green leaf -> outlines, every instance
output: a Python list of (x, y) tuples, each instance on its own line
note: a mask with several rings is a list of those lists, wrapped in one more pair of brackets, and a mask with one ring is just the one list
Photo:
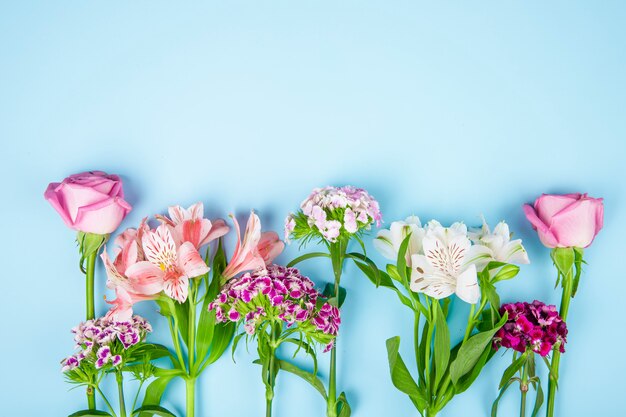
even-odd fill
[(216, 324), (215, 311), (208, 311), (209, 298), (205, 297), (199, 319), (196, 339), (197, 363), (201, 363), (207, 355), (213, 339)]
[(329, 258), (331, 256), (327, 253), (321, 252), (313, 252), (311, 253), (305, 254), (298, 257), (294, 259), (287, 264), (287, 267), (293, 267), (299, 263), (306, 260), (314, 258), (323, 257)]
[[(142, 405), (144, 407), (151, 405), (153, 406), (159, 404), (162, 396), (167, 386), (176, 375), (174, 374), (169, 374), (162, 376), (158, 377), (151, 382), (148, 386), (146, 390), (144, 399)], [(154, 413), (146, 412), (142, 412), (139, 417), (152, 417)]]
[(485, 365), (489, 360), (496, 352), (490, 348), (486, 348), (481, 355), (475, 366), (473, 367), (471, 371), (462, 377), (455, 386), (455, 394), (459, 394), (467, 390), (473, 383), (478, 377)]
[(316, 375), (310, 372), (303, 370), (295, 365), (288, 362), (284, 360), (278, 360), (278, 364), (281, 370), (291, 373), (300, 377), (306, 381), (310, 384), (321, 394), (324, 399), (328, 398), (327, 397), (326, 391), (323, 383)]
[[(380, 281), (378, 282), (378, 286), (385, 287), (395, 291), (402, 304), (414, 310), (413, 304), (410, 299), (406, 296), (396, 287), (388, 274), (384, 273), (383, 271), (379, 271)], [(377, 285), (376, 279), (368, 265), (363, 264), (355, 261), (356, 265), (373, 284)]]
[(190, 301), (188, 298), (184, 303), (180, 303), (174, 300), (173, 303), (175, 308), (174, 312), (178, 321), (178, 330), (185, 345), (188, 346), (189, 334), (189, 305)]
[(434, 357), (436, 377), (435, 378), (435, 383), (433, 387), (433, 391), (436, 391), (438, 385), (446, 372), (450, 355), (450, 339), (449, 330), (447, 325), (445, 316), (438, 301), (439, 300), (433, 300), (433, 304), (437, 310), (436, 314), (435, 325), (434, 348)]
[(112, 416), (110, 413), (102, 411), (94, 410), (82, 410), (69, 415), (69, 417), (90, 417), (107, 416), (111, 417)]
[(140, 413), (149, 413), (153, 415), (156, 415), (160, 417), (177, 417), (173, 413), (166, 409), (160, 406), (153, 405), (143, 406), (139, 408), (132, 412), (132, 417)]
[(427, 400), (413, 379), (399, 353), (400, 337), (398, 336), (387, 339), (386, 344), (388, 355), (389, 368), (393, 385), (402, 392), (408, 395), (419, 410), (424, 410), (428, 404)]
[[(227, 265), (227, 261), (225, 253), (223, 246), (223, 240), (221, 237), (218, 241), (218, 246), (216, 252), (214, 256), (212, 265), (213, 279), (215, 282), (215, 278), (219, 276), (220, 278), (223, 272)], [(217, 296), (217, 292), (210, 297), (213, 298)], [(218, 279), (218, 290), (221, 284)]]
[(500, 298), (494, 285), (490, 282), (484, 282), (481, 289), (483, 293), (487, 298), (489, 302), (494, 310), (499, 310), (500, 306)]
[(246, 334), (247, 333), (244, 332), (240, 333), (234, 337), (231, 349), (231, 356), (234, 363), (235, 361), (235, 357), (234, 359), (235, 352), (241, 338), (245, 336)]
[(406, 256), (411, 235), (410, 232), (404, 239), (401, 244), (398, 251), (397, 264), (396, 262), (398, 272), (404, 284), (408, 283), (407, 273)]
[(380, 281), (381, 279), (379, 270), (377, 266), (371, 259), (364, 255), (359, 253), (354, 252), (346, 254), (346, 258), (349, 258), (357, 261), (357, 260), (369, 266), (373, 274), (376, 285), (380, 285)]
[[(310, 372), (306, 371), (291, 363), (284, 360), (276, 359), (277, 362), (280, 369), (295, 375), (301, 378), (307, 382), (320, 393), (325, 400), (327, 399), (326, 389), (321, 379), (314, 374)], [(258, 364), (262, 364), (260, 360), (256, 360), (252, 363)]]
[(500, 281), (509, 280), (513, 278), (518, 275), (520, 269), (519, 266), (514, 265), (510, 264), (505, 264), (496, 274), (491, 281), (493, 284)]
[(338, 415), (338, 417), (350, 417), (351, 413), (351, 409), (347, 400), (345, 392), (342, 392), (338, 398), (336, 403)]
[(550, 362), (547, 357), (542, 357), (543, 360), (548, 370), (550, 380), (554, 383), (556, 388), (558, 389), (558, 376), (557, 378), (552, 368)]
[(235, 323), (231, 322), (223, 323), (217, 324), (214, 330), (214, 334), (210, 349), (210, 353), (205, 364), (209, 364), (213, 363), (222, 356), (225, 351), (233, 338), (235, 330)]
[(525, 363), (527, 359), (527, 353), (525, 353), (511, 363), (505, 370), (502, 377), (499, 385), (499, 389), (503, 388), (506, 384), (522, 367)]
[(471, 337), (464, 343), (461, 346), (455, 359), (450, 366), (450, 375), (452, 383), (456, 386), (461, 378), (472, 370), (478, 363), (485, 348), (491, 349), (491, 344), (494, 334), (506, 323), (507, 317), (506, 313), (493, 329), (478, 333)]
[(535, 404), (531, 414), (531, 417), (536, 417), (538, 414), (544, 401), (544, 395), (541, 383), (538, 379), (537, 381), (533, 383), (537, 392), (536, 398), (535, 400)]
[[(327, 299), (329, 301), (336, 298), (334, 292), (334, 284), (330, 283), (327, 283), (323, 291), (323, 294)], [(339, 285), (338, 291), (339, 289), (339, 296), (336, 302), (336, 306), (340, 308), (345, 301), (347, 293), (346, 289), (340, 286)]]
[(491, 417), (497, 417), (497, 409), (499, 402), (506, 391), (514, 381), (515, 380), (509, 380), (506, 385), (500, 389), (499, 395), (497, 397), (492, 406), (491, 415)]
[(419, 379), (423, 381), (425, 380), (426, 364), (425, 356), (426, 348), (426, 343), (428, 339), (427, 335), (429, 330), (430, 323), (426, 320), (422, 328), (420, 340), (418, 348), (418, 360), (417, 364)]
[(314, 348), (307, 343), (303, 340), (294, 338), (288, 338), (283, 341), (294, 344), (298, 347), (294, 353), (294, 358), (300, 349), (303, 349), (312, 359), (314, 364), (313, 373), (317, 375), (318, 365), (317, 356)]

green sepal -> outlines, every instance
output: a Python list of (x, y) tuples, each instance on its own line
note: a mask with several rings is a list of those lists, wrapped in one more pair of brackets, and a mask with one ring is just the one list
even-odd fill
[(582, 266), (585, 262), (583, 258), (584, 248), (574, 247), (574, 257), (575, 273), (574, 277), (571, 297), (574, 298), (577, 292), (582, 272)]
[(76, 239), (79, 247), (80, 259), (79, 265), (82, 272), (86, 273), (84, 264), (86, 259), (94, 253), (98, 253), (103, 245), (105, 244), (109, 237), (109, 233), (104, 235), (89, 233), (78, 231)]
[(557, 287), (560, 280), (563, 285), (562, 280), (566, 279), (571, 272), (575, 261), (575, 256), (573, 247), (567, 247), (565, 248), (554, 248), (551, 253), (551, 257), (556, 268), (558, 273), (557, 282)]

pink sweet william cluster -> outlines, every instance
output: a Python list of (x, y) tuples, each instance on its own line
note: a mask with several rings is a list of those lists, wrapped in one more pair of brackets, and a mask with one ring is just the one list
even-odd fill
[(145, 340), (147, 333), (152, 332), (152, 327), (144, 318), (134, 315), (129, 321), (116, 321), (106, 318), (100, 318), (80, 323), (77, 327), (72, 329), (78, 352), (62, 361), (62, 372), (68, 372), (77, 368), (85, 362), (97, 369), (102, 368), (109, 364), (114, 367), (120, 366), (124, 361), (125, 355), (130, 348)]
[(351, 186), (336, 187), (329, 186), (314, 189), (310, 196), (301, 203), (300, 210), (297, 214), (290, 214), (285, 220), (285, 239), (288, 240), (291, 235), (297, 239), (304, 238), (312, 233), (321, 235), (326, 240), (330, 242), (336, 242), (342, 233), (354, 234), (363, 229), (369, 229), (372, 223), (380, 226), (382, 218), (378, 202), (365, 190)]
[(548, 305), (536, 300), (532, 303), (523, 302), (504, 304), (500, 310), (501, 314), (508, 313), (507, 323), (497, 332), (494, 338), (494, 347), (497, 351), (500, 346), (513, 349), (519, 352), (525, 352), (529, 349), (545, 357), (554, 347), (558, 347), (562, 354), (565, 350), (567, 328), (566, 324), (559, 315), (554, 305)]
[(317, 308), (317, 303), (321, 295), (315, 288), (313, 283), (308, 277), (301, 275), (297, 269), (270, 264), (267, 268), (232, 279), (224, 286), (221, 293), (209, 306), (210, 311), (215, 310), (217, 322), (243, 322), (245, 332), (253, 336), (265, 323), (278, 320), (284, 322), (289, 329), (300, 332), (306, 337), (325, 345), (325, 352), (332, 348), (341, 322), (339, 309), (327, 302)]

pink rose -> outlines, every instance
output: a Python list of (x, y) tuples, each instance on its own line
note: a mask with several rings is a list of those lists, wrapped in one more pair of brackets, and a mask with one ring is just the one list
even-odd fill
[(562, 247), (576, 247), (585, 248), (589, 246), (603, 226), (603, 203), (601, 198), (591, 198), (584, 194), (578, 194), (552, 195), (544, 194), (535, 201), (534, 207), (528, 204), (523, 206), (526, 216), (538, 234), (542, 243), (549, 248)]
[(108, 175), (104, 172), (98, 171), (91, 171), (69, 176), (60, 183), (50, 183), (44, 194), (44, 196), (61, 216), (64, 221), (70, 228), (87, 233), (100, 234), (108, 234), (114, 231), (132, 208), (123, 198), (122, 182), (117, 175)]

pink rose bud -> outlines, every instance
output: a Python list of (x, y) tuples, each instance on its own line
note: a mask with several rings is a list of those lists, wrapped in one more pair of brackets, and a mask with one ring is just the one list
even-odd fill
[(599, 198), (592, 198), (584, 194), (577, 194), (554, 195), (544, 194), (535, 201), (534, 206), (525, 203), (523, 208), (527, 218), (537, 232), (542, 243), (549, 248), (562, 247), (576, 247), (585, 248), (589, 246), (603, 226), (603, 200)]
[(44, 194), (44, 196), (61, 216), (64, 221), (70, 228), (87, 233), (100, 234), (108, 234), (114, 231), (132, 208), (124, 199), (121, 179), (116, 175), (109, 175), (100, 171), (91, 171), (69, 176), (60, 183), (50, 183)]

